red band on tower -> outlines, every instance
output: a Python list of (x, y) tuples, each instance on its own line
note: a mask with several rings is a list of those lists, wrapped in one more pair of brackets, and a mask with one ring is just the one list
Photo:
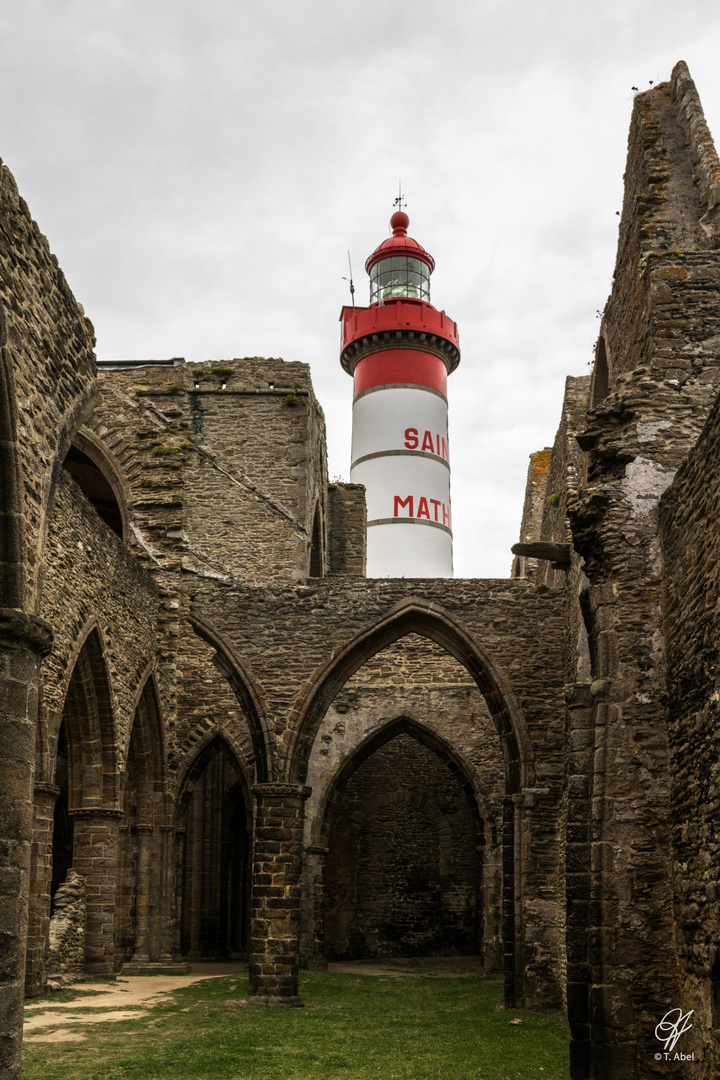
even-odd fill
[(386, 349), (365, 357), (356, 364), (354, 371), (354, 397), (375, 387), (391, 384), (415, 385), (430, 388), (447, 397), (447, 368), (445, 362), (435, 355), (415, 349)]

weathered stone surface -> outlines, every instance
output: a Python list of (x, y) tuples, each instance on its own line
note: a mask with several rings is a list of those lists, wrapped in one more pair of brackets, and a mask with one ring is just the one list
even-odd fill
[(57, 891), (54, 901), (54, 912), (49, 924), (48, 955), (47, 959), (48, 979), (53, 984), (62, 985), (74, 975), (81, 975), (85, 969), (86, 890), (85, 879), (71, 868), (68, 872), (65, 882)]

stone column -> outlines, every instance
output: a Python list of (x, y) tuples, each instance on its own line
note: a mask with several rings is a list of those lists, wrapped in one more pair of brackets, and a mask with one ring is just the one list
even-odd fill
[(50, 919), (50, 900), (53, 858), (54, 808), (61, 788), (51, 783), (36, 783), (34, 787), (34, 809), (27, 944), (25, 996), (31, 997), (45, 993), (47, 980), (46, 961)]
[(0, 1080), (16, 1080), (20, 1075), (31, 844), (32, 832), (33, 787), (40, 659), (50, 651), (52, 636), (49, 624), (14, 609), (0, 608), (0, 938), (4, 958), (0, 967)]
[(558, 899), (561, 888), (558, 869), (558, 846), (557, 839), (559, 808), (558, 804), (559, 784), (552, 791), (549, 787), (525, 787), (515, 796), (516, 954), (516, 998), (526, 1009), (539, 1010), (561, 1007), (562, 995), (558, 959), (561, 947), (558, 931)]
[(174, 906), (172, 922), (172, 953), (174, 958), (179, 960), (182, 954), (182, 921), (184, 916), (183, 907), (183, 871), (185, 835), (185, 829), (176, 829), (174, 833), (174, 847), (170, 847), (169, 856), (174, 859)]
[(287, 783), (261, 783), (251, 789), (256, 797), (251, 908), (251, 934), (249, 976), (249, 1002), (256, 1004), (291, 1006), (303, 1006), (298, 994), (300, 907), (302, 844), (304, 802), (312, 790), (308, 787)]
[(163, 825), (160, 830), (161, 846), (161, 893), (157, 900), (158, 910), (157, 914), (158, 926), (158, 945), (160, 960), (166, 963), (172, 961), (174, 950), (177, 957), (180, 949), (173, 950), (173, 929), (178, 912), (176, 906), (176, 870), (175, 829), (173, 825)]
[(85, 963), (87, 974), (110, 976), (114, 970), (114, 922), (117, 880), (119, 823), (124, 817), (124, 811), (112, 808), (87, 807), (69, 810), (74, 822), (74, 845), (73, 868), (86, 880), (87, 913)]
[(516, 982), (516, 961), (515, 948), (516, 944), (515, 879), (515, 796), (506, 794), (503, 798), (502, 823), (502, 915), (503, 939), (504, 995), (505, 1008), (513, 1008), (516, 1004), (517, 989)]
[(137, 835), (137, 868), (136, 891), (136, 938), (133, 962), (140, 963), (145, 963), (150, 961), (149, 951), (150, 893), (151, 854), (153, 835), (153, 825), (138, 825), (135, 830)]
[(573, 1080), (587, 1080), (591, 1073), (590, 1004), (590, 940), (589, 935), (591, 896), (590, 815), (590, 782), (593, 760), (593, 711), (589, 685), (569, 684), (566, 688), (568, 740), (567, 781), (568, 796), (567, 807), (565, 861), (566, 912), (566, 990), (567, 1012), (570, 1029), (570, 1075)]

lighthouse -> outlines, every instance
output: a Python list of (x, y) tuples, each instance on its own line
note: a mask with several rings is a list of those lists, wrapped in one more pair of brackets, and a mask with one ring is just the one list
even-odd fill
[(457, 324), (430, 304), (430, 277), (435, 266), (432, 256), (407, 233), (410, 218), (401, 210), (391, 217), (392, 234), (367, 259), (365, 267), (370, 279), (369, 307), (343, 307), (341, 364), (354, 380), (351, 464), (350, 481), (365, 485), (367, 502), (367, 573), (369, 577), (451, 577), (453, 572), (448, 423), (447, 378), (460, 361)]

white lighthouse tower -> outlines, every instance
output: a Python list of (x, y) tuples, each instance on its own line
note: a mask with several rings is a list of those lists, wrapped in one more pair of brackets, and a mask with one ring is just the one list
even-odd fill
[(383, 242), (365, 262), (370, 279), (370, 304), (368, 308), (344, 307), (342, 313), (343, 330), (341, 364), (354, 379), (351, 482), (366, 486), (367, 510), (367, 573), (369, 577), (451, 577), (453, 573), (447, 390), (447, 375), (457, 367), (460, 357), (456, 324), (430, 304), (430, 278), (435, 260), (407, 233), (409, 217), (400, 210), (391, 217), (392, 236)]

